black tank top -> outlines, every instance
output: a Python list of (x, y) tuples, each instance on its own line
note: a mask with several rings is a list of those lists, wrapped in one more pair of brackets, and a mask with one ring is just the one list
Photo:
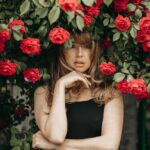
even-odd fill
[(67, 116), (68, 126), (68, 131), (66, 137), (66, 138), (73, 139), (81, 139), (93, 137), (100, 136), (101, 134), (101, 128), (102, 124), (103, 116), (104, 105), (100, 105), (95, 102), (94, 99), (89, 99), (91, 100), (76, 102), (70, 103), (66, 103)]

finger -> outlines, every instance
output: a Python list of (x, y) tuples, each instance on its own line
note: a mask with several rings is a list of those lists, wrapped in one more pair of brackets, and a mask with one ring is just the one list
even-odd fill
[(87, 78), (91, 78), (91, 76), (86, 74), (84, 74), (80, 72), (75, 72), (78, 74), (84, 79), (85, 79), (89, 86), (90, 85), (91, 87), (91, 84)]
[(91, 78), (91, 76), (87, 74), (83, 74), (85, 73), (81, 74), (87, 78)]
[(89, 88), (89, 84), (86, 79), (85, 79), (81, 77), (80, 80), (84, 83), (87, 88)]
[(91, 83), (87, 78), (83, 76), (84, 78), (91, 87)]

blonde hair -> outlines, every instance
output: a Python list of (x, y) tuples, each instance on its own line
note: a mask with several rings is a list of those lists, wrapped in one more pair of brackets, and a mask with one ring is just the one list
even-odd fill
[[(85, 72), (91, 76), (91, 81), (92, 85), (91, 87), (92, 93), (92, 97), (95, 97), (95, 101), (100, 104), (105, 103), (116, 97), (120, 95), (120, 93), (112, 87), (112, 84), (106, 81), (102, 75), (100, 77), (99, 69), (100, 59), (102, 51), (100, 48), (100, 45), (98, 41), (94, 41), (92, 38), (92, 37), (91, 33), (85, 32), (81, 32), (83, 33), (75, 33), (73, 36), (74, 40), (78, 43), (84, 45), (87, 43), (89, 44), (86, 46), (92, 50), (91, 63), (91, 65), (89, 69)], [(58, 54), (55, 56), (58, 57), (54, 60), (57, 61), (51, 66), (53, 66), (51, 71), (51, 82), (49, 86), (49, 95), (47, 101), (49, 106), (50, 105), (51, 105), (55, 84), (57, 80), (71, 71), (73, 71), (67, 64), (65, 60), (64, 55), (63, 49), (64, 49), (63, 45), (59, 47)], [(67, 94), (68, 92), (71, 99), (70, 93), (74, 93), (78, 97), (80, 94), (80, 90), (83, 85), (83, 84), (80, 83), (76, 86), (66, 90), (66, 92)]]

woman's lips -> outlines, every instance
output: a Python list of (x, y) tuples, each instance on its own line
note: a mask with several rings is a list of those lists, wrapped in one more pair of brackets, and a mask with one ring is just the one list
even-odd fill
[(75, 62), (75, 66), (78, 67), (83, 67), (84, 66), (84, 62)]

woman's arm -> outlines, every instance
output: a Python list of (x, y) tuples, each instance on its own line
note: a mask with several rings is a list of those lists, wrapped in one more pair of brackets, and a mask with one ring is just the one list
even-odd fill
[[(64, 150), (68, 148), (72, 148), (78, 150), (116, 150), (118, 149), (121, 137), (123, 122), (123, 113), (124, 115), (123, 108), (123, 102), (122, 97), (119, 97), (107, 103), (104, 110), (104, 114), (102, 128), (102, 135), (98, 137), (83, 139), (78, 139), (80, 140), (74, 139), (66, 139), (63, 144), (62, 144), (56, 149)], [(50, 150), (50, 147), (49, 148)]]
[[(45, 137), (50, 141), (54, 143), (59, 144), (63, 142), (65, 138), (67, 131), (67, 122), (65, 106), (65, 93), (64, 89), (58, 81), (55, 86), (53, 99), (51, 108), (49, 108), (49, 114), (47, 116), (44, 112), (45, 109), (48, 109), (47, 107), (46, 100), (46, 91), (41, 87), (37, 88), (34, 95), (34, 108), (36, 121), (38, 126)], [(42, 94), (39, 94), (40, 93)]]

